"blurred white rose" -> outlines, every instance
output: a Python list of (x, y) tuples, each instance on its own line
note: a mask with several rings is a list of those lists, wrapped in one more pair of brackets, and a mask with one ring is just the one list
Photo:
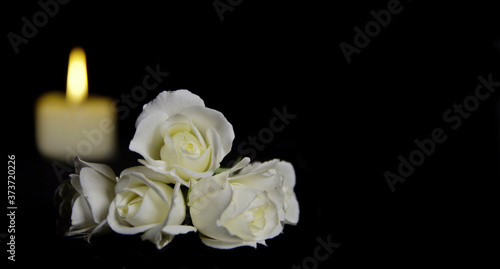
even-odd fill
[[(249, 158), (245, 158), (231, 169), (214, 176), (201, 179), (197, 181), (191, 181), (191, 186), (189, 196), (190, 213), (193, 224), (201, 234), (200, 236), (204, 244), (216, 248), (227, 249), (242, 246), (249, 246), (256, 247), (257, 243), (265, 245), (265, 240), (275, 237), (282, 232), (284, 223), (298, 223), (298, 204), (293, 191), (293, 186), (295, 182), (295, 177), (292, 166), (287, 163), (281, 163), (277, 160), (261, 164), (257, 164), (244, 168), (249, 162)], [(285, 177), (288, 182), (284, 185)], [(279, 170), (285, 174), (280, 174)]]
[(69, 229), (65, 234), (69, 236), (82, 236), (89, 241), (93, 235), (104, 232), (109, 229), (107, 225), (107, 218), (109, 206), (114, 197), (114, 189), (116, 180), (116, 176), (109, 166), (102, 164), (87, 162), (81, 160), (77, 158), (75, 161), (75, 166), (76, 174), (71, 174), (70, 179), (62, 183), (55, 192), (61, 198), (60, 209), (60, 215), (64, 218), (70, 218), (71, 221)]
[(191, 226), (182, 225), (185, 219), (186, 213), (186, 208), (183, 196), (180, 189), (181, 185), (178, 181), (173, 188), (167, 183), (173, 183), (172, 180), (143, 166), (138, 166), (126, 169), (121, 174), (115, 189), (116, 196), (109, 207), (108, 223), (112, 230), (120, 234), (132, 234), (143, 233), (142, 239), (151, 241), (159, 250), (171, 242), (175, 235), (182, 234), (197, 230)]
[(218, 167), (223, 157), (229, 153), (234, 137), (234, 132), (232, 126), (226, 119), (223, 114), (215, 110), (205, 107), (203, 100), (198, 96), (186, 90), (178, 90), (176, 91), (165, 91), (161, 93), (152, 101), (144, 106), (143, 111), (139, 116), (136, 125), (136, 132), (130, 143), (129, 149), (142, 155), (144, 159), (139, 161), (147, 167), (187, 186), (190, 180), (211, 176)]

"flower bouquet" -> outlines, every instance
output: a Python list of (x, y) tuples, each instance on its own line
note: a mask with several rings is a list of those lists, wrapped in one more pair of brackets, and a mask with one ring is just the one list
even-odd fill
[(232, 126), (221, 112), (205, 107), (203, 99), (187, 90), (163, 91), (152, 101), (145, 105), (136, 122), (136, 132), (128, 148), (144, 157), (138, 160), (141, 165), (124, 169), (118, 177), (109, 166), (75, 159), (75, 172), (57, 188), (56, 195), (60, 201), (59, 210), (61, 217), (68, 220), (68, 226), (65, 230), (65, 235), (83, 237), (89, 242), (93, 236), (112, 231), (124, 235), (140, 234), (142, 239), (150, 241), (159, 249), (165, 247), (177, 235), (197, 231), (202, 242), (208, 246), (220, 249), (228, 249), (243, 246), (256, 246), (282, 233), (285, 224), (296, 225), (299, 219), (299, 206), (294, 192), (295, 174), (293, 166), (288, 162), (275, 159), (267, 162), (250, 162), (250, 158), (243, 158), (231, 168), (220, 168), (220, 162), (230, 152), (235, 135)]

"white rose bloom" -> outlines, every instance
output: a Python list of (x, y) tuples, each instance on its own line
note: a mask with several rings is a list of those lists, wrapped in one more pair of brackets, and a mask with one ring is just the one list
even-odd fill
[(142, 239), (151, 241), (159, 250), (172, 241), (175, 235), (182, 234), (196, 230), (193, 226), (180, 225), (184, 222), (186, 214), (186, 208), (183, 196), (180, 189), (180, 183), (176, 182), (174, 188), (166, 184), (173, 182), (162, 174), (157, 173), (143, 166), (138, 166), (126, 169), (121, 174), (115, 189), (116, 196), (109, 208), (108, 223), (112, 230), (120, 234), (132, 234), (143, 233)]
[(76, 174), (71, 174), (69, 180), (62, 183), (56, 192), (61, 196), (62, 200), (60, 207), (60, 211), (64, 211), (64, 208), (70, 204), (71, 208), (70, 219), (71, 217), (71, 226), (65, 234), (71, 236), (80, 235), (85, 237), (89, 241), (93, 235), (109, 230), (107, 226), (107, 218), (109, 206), (114, 197), (114, 189), (116, 180), (116, 176), (109, 166), (101, 164), (82, 161), (77, 158), (75, 161), (75, 166)]
[(142, 155), (144, 159), (138, 161), (147, 167), (187, 186), (190, 180), (211, 176), (218, 167), (223, 157), (229, 153), (234, 137), (234, 132), (232, 126), (220, 112), (205, 107), (203, 100), (198, 96), (186, 90), (178, 90), (176, 91), (165, 91), (161, 93), (152, 101), (144, 106), (143, 111), (139, 116), (136, 125), (136, 132), (130, 143), (129, 149)]
[(249, 164), (241, 170), (235, 178), (231, 179), (232, 184), (237, 182), (259, 189), (264, 187), (266, 178), (276, 174), (282, 178), (283, 185), (282, 189), (285, 195), (283, 211), (285, 215), (285, 224), (297, 225), (299, 218), (299, 205), (294, 191), (295, 183), (296, 183), (295, 172), (292, 164), (288, 162), (275, 159), (270, 161), (262, 163), (258, 162), (254, 162)]
[[(195, 181), (191, 181), (191, 186), (189, 196), (190, 213), (193, 224), (200, 232), (203, 243), (214, 248), (227, 249), (242, 246), (249, 246), (256, 247), (257, 243), (265, 245), (265, 240), (275, 237), (282, 232), (285, 221), (295, 224), (298, 220), (298, 205), (294, 195), (287, 194), (290, 201), (286, 201), (287, 193), (291, 191), (283, 186), (284, 176), (279, 174), (276, 168), (278, 161), (274, 161), (262, 164), (258, 164), (248, 168), (241, 169), (249, 163), (249, 158), (245, 158), (232, 168), (222, 173)], [(241, 170), (238, 174), (232, 175), (235, 171)], [(289, 181), (295, 180), (294, 175)], [(285, 172), (290, 172), (288, 167)]]

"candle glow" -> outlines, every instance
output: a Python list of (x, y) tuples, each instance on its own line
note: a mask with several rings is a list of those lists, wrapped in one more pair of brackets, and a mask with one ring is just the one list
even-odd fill
[(76, 156), (92, 161), (108, 159), (114, 156), (116, 145), (116, 110), (113, 100), (107, 97), (88, 94), (88, 83), (87, 78), (86, 55), (82, 48), (77, 47), (72, 50), (70, 54), (68, 66), (66, 94), (58, 91), (47, 92), (38, 98), (35, 105), (35, 127), (37, 147), (40, 153), (45, 157), (52, 159), (71, 163)]
[(68, 71), (67, 80), (67, 88), (66, 97), (69, 102), (75, 104), (79, 104), (87, 98), (88, 92), (87, 70), (86, 65), (86, 56), (84, 51), (82, 48), (76, 47), (71, 51), (69, 59)]

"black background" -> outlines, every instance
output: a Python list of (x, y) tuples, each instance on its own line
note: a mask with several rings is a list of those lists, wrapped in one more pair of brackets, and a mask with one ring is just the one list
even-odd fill
[[(317, 261), (317, 268), (355, 268), (364, 265), (398, 268), (435, 265), (448, 266), (467, 264), (477, 267), (492, 262), (497, 250), (488, 244), (496, 242), (492, 227), (499, 227), (494, 217), (498, 212), (498, 196), (494, 184), (498, 179), (499, 144), (498, 121), (499, 106), (498, 93), (493, 93), (454, 131), (443, 119), (444, 112), (474, 93), (480, 75), (500, 82), (500, 16), (492, 1), (461, 2), (401, 1), (402, 12), (392, 16), (391, 20), (348, 65), (339, 45), (342, 41), (353, 45), (354, 27), (362, 28), (373, 19), (369, 11), (387, 9), (387, 1), (243, 1), (220, 19), (211, 1), (179, 1), (101, 2), (74, 0), (59, 6), (59, 12), (15, 53), (7, 37), (9, 31), (21, 35), (22, 16), (32, 21), (33, 14), (41, 9), (35, 0), (2, 4), (3, 32), (3, 134), (2, 151), (7, 169), (7, 154), (16, 154), (16, 199), (18, 207), (16, 222), (16, 264), (32, 263), (62, 267), (86, 265), (111, 268), (132, 268), (160, 263), (165, 268), (234, 268), (238, 267), (291, 268), (310, 258), (318, 245), (317, 238), (342, 244), (326, 261)], [(136, 165), (140, 156), (127, 149), (135, 130), (134, 123), (143, 105), (163, 90), (188, 89), (204, 99), (206, 106), (222, 112), (233, 125), (236, 136), (232, 152), (223, 163), (239, 156), (235, 146), (269, 125), (274, 108), (297, 115), (254, 159), (262, 161), (278, 158), (292, 162), (297, 172), (296, 191), (301, 209), (299, 225), (285, 227), (284, 234), (267, 241), (268, 247), (217, 250), (204, 246), (194, 234), (181, 235), (160, 252), (137, 236), (110, 236), (98, 238), (89, 245), (83, 241), (58, 235), (56, 228), (57, 211), (52, 202), (52, 194), (59, 183), (49, 161), (39, 156), (34, 143), (33, 104), (42, 93), (53, 90), (65, 91), (68, 52), (76, 45), (82, 46), (87, 54), (90, 93), (104, 95), (118, 100), (142, 82), (146, 66), (159, 66), (170, 75), (118, 124), (120, 148), (118, 157), (108, 162), (117, 174), (125, 168)], [(406, 157), (416, 148), (413, 140), (430, 138), (434, 128), (445, 129), (447, 138), (404, 183), (397, 183), (395, 193), (391, 191), (383, 175), (385, 171), (397, 172), (399, 154)], [(5, 242), (2, 238), (2, 262), (8, 262)], [(0, 232), (6, 233), (6, 223)]]

